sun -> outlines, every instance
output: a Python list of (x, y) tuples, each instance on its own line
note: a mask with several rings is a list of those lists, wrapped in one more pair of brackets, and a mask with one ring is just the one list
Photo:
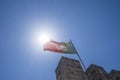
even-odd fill
[(44, 44), (52, 39), (49, 32), (43, 31), (45, 32), (37, 31), (33, 33), (31, 39), (30, 38), (32, 45), (33, 45), (37, 47), (43, 46)]
[(50, 34), (46, 33), (41, 33), (40, 37), (40, 41), (43, 45), (44, 44), (50, 40)]

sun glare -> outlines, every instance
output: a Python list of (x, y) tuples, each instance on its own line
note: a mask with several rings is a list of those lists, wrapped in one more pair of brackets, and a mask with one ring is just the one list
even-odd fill
[(43, 44), (49, 41), (50, 39), (50, 35), (45, 33), (44, 33), (40, 35), (40, 42)]

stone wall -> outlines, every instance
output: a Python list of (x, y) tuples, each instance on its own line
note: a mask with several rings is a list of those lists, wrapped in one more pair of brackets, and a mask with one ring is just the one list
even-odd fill
[(56, 79), (59, 80), (85, 80), (85, 74), (78, 60), (70, 59), (71, 58), (62, 57), (57, 67), (55, 73), (56, 71)]
[(120, 71), (116, 70), (112, 70), (110, 71), (112, 72), (108, 73), (104, 70), (105, 69), (101, 67), (94, 64), (91, 64), (86, 71), (86, 75), (87, 75), (89, 80), (120, 80)]
[(104, 70), (105, 69), (101, 67), (94, 64), (91, 64), (86, 71), (83, 71), (82, 67), (81, 66), (81, 65), (78, 60), (72, 59), (66, 57), (62, 57), (55, 71), (56, 73), (56, 80), (120, 80), (120, 71), (114, 70), (110, 70), (112, 71), (108, 73)]

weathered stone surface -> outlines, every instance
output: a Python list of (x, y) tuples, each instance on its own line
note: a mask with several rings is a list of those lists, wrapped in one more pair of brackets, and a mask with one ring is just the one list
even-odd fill
[(89, 80), (108, 80), (108, 76), (106, 71), (101, 67), (93, 64), (92, 63), (86, 71), (86, 75), (87, 74)]
[(104, 70), (105, 69), (101, 67), (94, 64), (91, 64), (86, 71), (87, 72), (84, 72), (81, 65), (78, 60), (68, 58), (64, 57), (62, 57), (57, 67), (55, 73), (56, 71), (56, 80), (120, 80), (120, 71), (116, 70), (111, 70), (111, 71), (110, 73), (108, 73)]
[(111, 70), (111, 72), (109, 74), (111, 80), (120, 80), (120, 71), (116, 70)]
[(85, 80), (85, 74), (78, 60), (70, 59), (71, 58), (62, 57), (59, 63), (57, 68), (56, 69), (56, 79), (59, 80)]
[(116, 70), (112, 70), (110, 71), (112, 72), (108, 73), (104, 70), (105, 69), (101, 67), (93, 64), (92, 63), (86, 71), (86, 75), (87, 74), (89, 80), (120, 80), (120, 71)]

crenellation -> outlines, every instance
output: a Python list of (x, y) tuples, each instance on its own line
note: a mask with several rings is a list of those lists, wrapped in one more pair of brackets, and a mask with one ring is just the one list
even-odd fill
[(86, 71), (83, 70), (81, 65), (78, 60), (72, 59), (66, 57), (62, 57), (60, 60), (60, 61), (57, 67), (55, 73), (56, 71), (56, 79), (59, 80), (120, 80), (120, 71), (116, 70), (111, 70), (111, 72), (109, 73), (106, 72), (103, 67), (93, 64), (92, 64), (88, 67)]

